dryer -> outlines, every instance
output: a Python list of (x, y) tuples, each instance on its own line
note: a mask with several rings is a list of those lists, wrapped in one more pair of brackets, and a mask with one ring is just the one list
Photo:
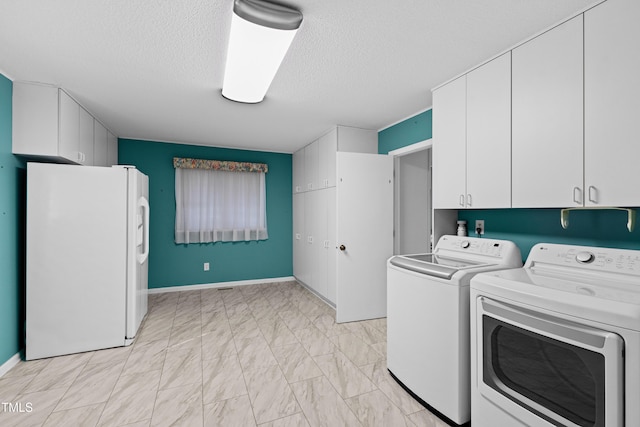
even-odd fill
[(477, 275), (471, 281), (472, 361), (472, 423), (474, 427), (503, 425), (541, 427), (555, 426), (628, 427), (640, 425), (640, 282), (640, 251), (542, 243), (533, 247), (523, 268)]
[(471, 277), (481, 272), (522, 266), (521, 252), (512, 241), (456, 236), (443, 236), (439, 240), (433, 253), (395, 256), (387, 261), (387, 368), (394, 378), (426, 407), (449, 423), (464, 424), (470, 420), (470, 377), (469, 288)]

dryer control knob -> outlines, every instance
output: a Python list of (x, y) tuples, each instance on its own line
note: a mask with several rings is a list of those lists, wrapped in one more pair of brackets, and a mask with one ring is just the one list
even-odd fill
[(465, 240), (461, 242), (461, 247), (466, 249), (467, 248), (470, 246), (470, 242), (467, 240)]
[(595, 258), (593, 254), (589, 252), (581, 252), (576, 255), (576, 260), (579, 262), (584, 264), (592, 262)]

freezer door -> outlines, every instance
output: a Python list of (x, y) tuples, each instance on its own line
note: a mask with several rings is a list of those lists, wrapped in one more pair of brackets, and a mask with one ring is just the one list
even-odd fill
[(124, 345), (126, 286), (127, 186), (126, 171), (109, 168), (51, 164), (27, 163), (27, 209), (26, 316), (26, 360), (34, 359), (119, 346)]
[(127, 278), (126, 329), (126, 336), (127, 344), (132, 342), (147, 311), (149, 236), (149, 221), (150, 215), (148, 199), (148, 177), (137, 170), (132, 168), (127, 168), (128, 178), (127, 190), (128, 194), (128, 211)]

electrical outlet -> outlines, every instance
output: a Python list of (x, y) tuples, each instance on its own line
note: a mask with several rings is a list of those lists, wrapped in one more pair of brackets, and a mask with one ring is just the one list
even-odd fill
[(475, 231), (477, 235), (483, 235), (485, 231), (485, 227), (484, 220), (476, 220), (475, 223)]
[(205, 262), (203, 267), (204, 269), (204, 271), (209, 271), (210, 269), (210, 264), (209, 262)]

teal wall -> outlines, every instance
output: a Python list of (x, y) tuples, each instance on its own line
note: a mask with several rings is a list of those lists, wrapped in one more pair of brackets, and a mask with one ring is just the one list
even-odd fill
[[(534, 244), (541, 242), (634, 249), (640, 250), (640, 223), (631, 234), (626, 228), (627, 217), (624, 211), (602, 211), (596, 210), (571, 212), (569, 218), (569, 226), (565, 231), (560, 224), (560, 209), (494, 209), (492, 210), (459, 210), (458, 219), (467, 220), (471, 236), (476, 219), (484, 219), (486, 232), (484, 237), (511, 240), (519, 246), (524, 260)], [(378, 135), (379, 141), (378, 152), (382, 154), (430, 138), (432, 134), (432, 109), (380, 131)]]
[(26, 167), (24, 162), (16, 158), (12, 153), (12, 82), (0, 73), (0, 237), (0, 295), (0, 366), (24, 347), (24, 248), (23, 244), (24, 238)]
[(378, 133), (378, 154), (386, 154), (390, 151), (431, 138), (432, 136), (432, 110), (427, 110), (388, 128), (383, 130)]
[(521, 250), (524, 261), (527, 257), (532, 246), (537, 243), (557, 243), (577, 245), (610, 247), (640, 250), (640, 225), (635, 228), (633, 232), (629, 232), (626, 227), (627, 221), (627, 213), (623, 211), (597, 210), (571, 211), (569, 215), (569, 225), (566, 230), (561, 227), (560, 218), (560, 209), (496, 209), (492, 210), (459, 210), (458, 219), (467, 220), (470, 236), (475, 236), (473, 229), (476, 219), (483, 219), (485, 223), (485, 233), (484, 237), (510, 240), (515, 242)]
[[(153, 288), (292, 276), (292, 156), (288, 154), (217, 148), (180, 144), (120, 139), (118, 159), (120, 164), (132, 164), (149, 176), (150, 186), (149, 200), (151, 208), (150, 231), (149, 288)], [(268, 239), (264, 241), (240, 242), (223, 242), (184, 245), (174, 243), (175, 207), (175, 174), (172, 162), (173, 157), (182, 157), (267, 163), (269, 168), (266, 178)], [(203, 271), (203, 262), (210, 262), (210, 272)]]

